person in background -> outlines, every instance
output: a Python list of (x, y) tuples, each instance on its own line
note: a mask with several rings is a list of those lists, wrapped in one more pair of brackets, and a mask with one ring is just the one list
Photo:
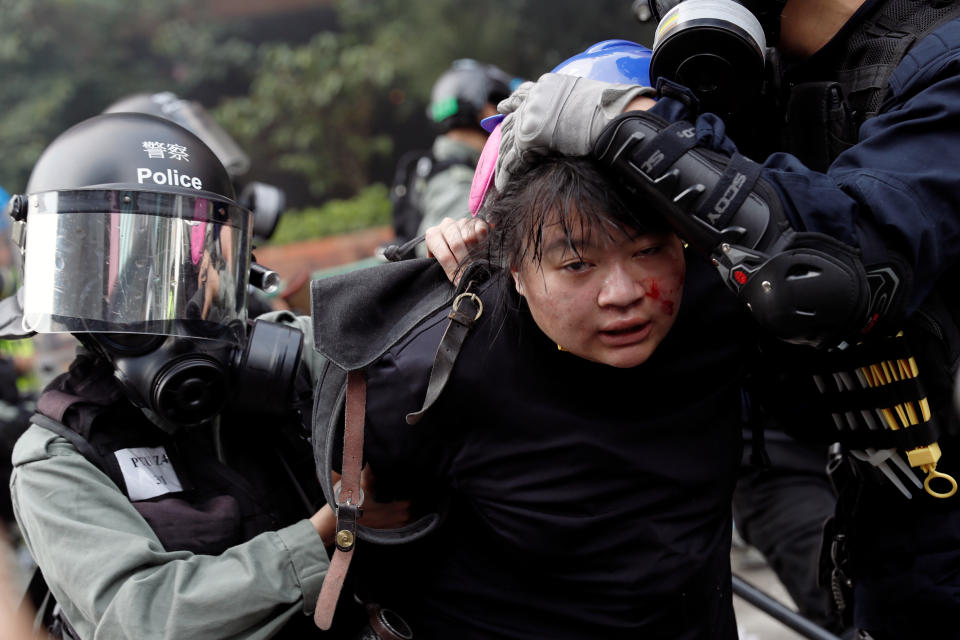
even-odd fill
[[(12, 468), (11, 457), (14, 443), (29, 425), (29, 417), (33, 411), (38, 388), (35, 370), (36, 362), (35, 346), (32, 339), (18, 340), (0, 340), (0, 484), (4, 488), (0, 492), (0, 521), (15, 532), (15, 524), (8, 486)], [(15, 295), (20, 283), (18, 255), (10, 238), (10, 218), (0, 214), (0, 299)], [(2, 212), (10, 197), (8, 193), (0, 186), (0, 212)]]
[(474, 169), (488, 134), (480, 125), (481, 119), (496, 114), (496, 104), (507, 96), (520, 81), (495, 66), (470, 59), (457, 59), (434, 83), (426, 115), (439, 131), (428, 153), (417, 151), (408, 152), (399, 161), (392, 191), (394, 225), (397, 244), (403, 244), (418, 236), (445, 217), (461, 218), (469, 215), (468, 198)]

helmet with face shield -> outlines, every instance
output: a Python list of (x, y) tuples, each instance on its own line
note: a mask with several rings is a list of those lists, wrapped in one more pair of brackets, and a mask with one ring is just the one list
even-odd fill
[(37, 332), (108, 333), (181, 336), (241, 342), (244, 330), (246, 285), (249, 271), (251, 213), (237, 204), (230, 177), (215, 155), (191, 132), (165, 119), (142, 114), (120, 113), (97, 116), (68, 129), (50, 144), (34, 167), (17, 218), (27, 225), (24, 252), (23, 319), (24, 329)]
[[(64, 132), (49, 145), (34, 167), (25, 195), (14, 196), (8, 209), (15, 221), (15, 236), (23, 252), (23, 284), (17, 298), (22, 334), (72, 332), (87, 347), (110, 362), (133, 403), (141, 407), (154, 423), (168, 430), (206, 423), (216, 416), (228, 400), (259, 409), (283, 403), (289, 398), (303, 343), (300, 331), (271, 322), (256, 322), (248, 335), (245, 301), (251, 266), (251, 212), (237, 203), (229, 174), (214, 153), (193, 133), (167, 119), (137, 113), (113, 113), (93, 117)], [(12, 323), (5, 312), (4, 328)]]

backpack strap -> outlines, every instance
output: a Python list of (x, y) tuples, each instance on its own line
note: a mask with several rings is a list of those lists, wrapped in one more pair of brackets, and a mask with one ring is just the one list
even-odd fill
[[(432, 531), (440, 521), (439, 514), (429, 514), (406, 526), (396, 529), (375, 529), (358, 525), (363, 497), (361, 482), (366, 396), (366, 378), (363, 368), (347, 372), (345, 398), (342, 476), (339, 493), (330, 491), (330, 473), (320, 472), (320, 480), (328, 496), (332, 494), (336, 502), (337, 521), (335, 542), (336, 547), (320, 592), (314, 614), (315, 625), (327, 631), (331, 626), (338, 599), (350, 564), (358, 537), (380, 544), (396, 544), (410, 542)], [(471, 291), (475, 283), (471, 280), (463, 293), (454, 298), (448, 324), (437, 350), (422, 408), (406, 416), (407, 424), (416, 424), (439, 397), (451, 375), (457, 358), (468, 333), (482, 314), (482, 302), (477, 294)], [(332, 445), (335, 439), (330, 435), (330, 428), (337, 420), (330, 420), (324, 445), (326, 462), (332, 461)]]
[(431, 372), (423, 405), (420, 410), (410, 413), (406, 416), (407, 424), (413, 425), (418, 423), (425, 413), (439, 397), (451, 375), (457, 358), (468, 333), (483, 312), (482, 300), (471, 290), (475, 283), (470, 282), (463, 293), (459, 294), (454, 300), (448, 317), (450, 321), (437, 350)]
[(361, 485), (361, 477), (366, 396), (366, 379), (363, 370), (354, 370), (347, 373), (347, 382), (342, 473), (341, 485), (337, 501), (336, 548), (319, 594), (314, 615), (315, 624), (321, 629), (328, 630), (331, 626), (338, 599), (354, 552), (357, 535), (357, 521), (361, 514), (359, 508), (363, 500)]
[[(333, 506), (338, 503), (338, 495), (330, 474), (338, 448), (337, 428), (345, 422), (344, 412), (341, 408), (345, 406), (347, 373), (328, 361), (316, 386), (317, 392), (314, 414), (314, 427), (313, 438), (318, 479), (328, 503)], [(358, 524), (357, 535), (362, 540), (384, 546), (403, 544), (416, 540), (430, 532), (442, 521), (439, 513), (429, 513), (408, 524), (394, 529), (379, 529)], [(318, 410), (323, 406), (336, 407), (327, 415)]]

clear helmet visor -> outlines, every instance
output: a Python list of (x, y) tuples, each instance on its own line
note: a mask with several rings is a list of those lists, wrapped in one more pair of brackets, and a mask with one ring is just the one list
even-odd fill
[(251, 212), (234, 204), (205, 198), (154, 192), (82, 190), (39, 193), (29, 195), (24, 273), (23, 328), (40, 333), (117, 333), (179, 336), (241, 342), (245, 333), (247, 280), (250, 258)]

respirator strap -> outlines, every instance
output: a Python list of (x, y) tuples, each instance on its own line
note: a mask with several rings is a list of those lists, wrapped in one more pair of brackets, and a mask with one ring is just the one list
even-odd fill
[(319, 594), (314, 615), (315, 624), (322, 630), (328, 630), (331, 626), (338, 599), (353, 555), (357, 538), (357, 521), (360, 516), (360, 506), (362, 502), (361, 479), (366, 397), (366, 379), (363, 370), (348, 371), (347, 379), (342, 475), (340, 490), (337, 500), (336, 548)]

